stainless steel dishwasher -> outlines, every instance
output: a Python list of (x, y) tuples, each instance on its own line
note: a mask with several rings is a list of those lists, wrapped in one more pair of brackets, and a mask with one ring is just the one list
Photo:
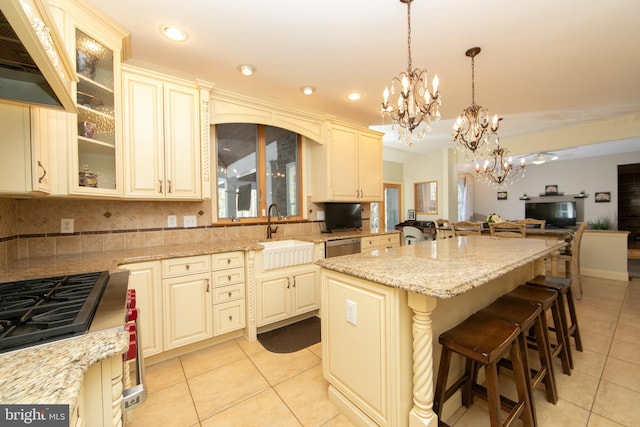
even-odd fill
[(325, 243), (325, 258), (335, 257), (337, 256), (361, 253), (361, 238), (346, 238), (342, 239), (330, 240)]

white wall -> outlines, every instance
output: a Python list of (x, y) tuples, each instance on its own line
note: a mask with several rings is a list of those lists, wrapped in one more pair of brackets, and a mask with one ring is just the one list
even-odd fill
[[(508, 200), (497, 201), (497, 189), (481, 182), (476, 182), (474, 195), (475, 199), (474, 212), (484, 215), (494, 212), (507, 219), (513, 219), (524, 218), (525, 202), (518, 199), (525, 193), (531, 197), (544, 193), (545, 185), (558, 184), (558, 190), (566, 195), (571, 194), (576, 194), (583, 190), (589, 195), (584, 201), (584, 219), (590, 221), (596, 220), (602, 217), (608, 217), (617, 225), (617, 165), (625, 164), (640, 163), (640, 151), (637, 152), (582, 159), (556, 161), (548, 162), (542, 165), (527, 165), (525, 177), (517, 181), (511, 186), (507, 186), (504, 190), (508, 192)], [(594, 203), (594, 193), (602, 191), (611, 192), (611, 203)]]

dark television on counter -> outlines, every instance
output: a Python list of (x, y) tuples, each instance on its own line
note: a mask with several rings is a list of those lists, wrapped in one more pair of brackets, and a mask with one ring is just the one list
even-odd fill
[(545, 202), (525, 203), (525, 217), (546, 220), (546, 225), (548, 226), (567, 227), (576, 225), (577, 214), (576, 201), (570, 201), (568, 202)]
[(348, 229), (360, 229), (362, 225), (361, 208), (360, 203), (325, 203), (325, 216), (326, 230), (328, 231)]

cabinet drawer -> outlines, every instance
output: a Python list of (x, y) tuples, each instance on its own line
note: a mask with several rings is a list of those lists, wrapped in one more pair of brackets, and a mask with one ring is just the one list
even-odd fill
[(362, 237), (361, 240), (361, 251), (364, 251), (368, 249), (372, 249), (377, 247), (379, 243), (378, 242), (378, 236), (368, 236), (366, 237)]
[(162, 261), (162, 267), (163, 277), (166, 278), (206, 272), (210, 272), (210, 257), (206, 255), (201, 256), (188, 257), (168, 259)]
[(213, 304), (226, 303), (226, 302), (241, 299), (243, 299), (245, 295), (244, 287), (244, 283), (238, 284), (216, 288), (213, 289)]
[(244, 252), (240, 251), (235, 251), (237, 252), (233, 252), (214, 254), (211, 256), (212, 262), (212, 270), (218, 270), (237, 267), (244, 266)]
[(220, 335), (245, 327), (245, 302), (243, 298), (242, 300), (233, 301), (221, 304), (214, 305), (214, 336)]
[(384, 248), (388, 248), (399, 247), (400, 243), (399, 242), (399, 235), (397, 234), (390, 234), (386, 235), (378, 236), (379, 242), (379, 246)]
[(244, 267), (230, 269), (217, 271), (213, 271), (213, 285), (214, 287), (227, 285), (239, 283), (244, 283)]

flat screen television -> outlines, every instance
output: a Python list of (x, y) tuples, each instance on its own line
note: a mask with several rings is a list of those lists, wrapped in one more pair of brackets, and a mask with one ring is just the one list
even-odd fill
[(525, 217), (546, 220), (546, 225), (561, 227), (575, 226), (577, 217), (576, 201), (570, 201), (566, 202), (545, 202), (525, 203)]
[(325, 203), (325, 217), (326, 229), (329, 233), (334, 230), (351, 229), (358, 229), (362, 227), (361, 207), (360, 203)]

